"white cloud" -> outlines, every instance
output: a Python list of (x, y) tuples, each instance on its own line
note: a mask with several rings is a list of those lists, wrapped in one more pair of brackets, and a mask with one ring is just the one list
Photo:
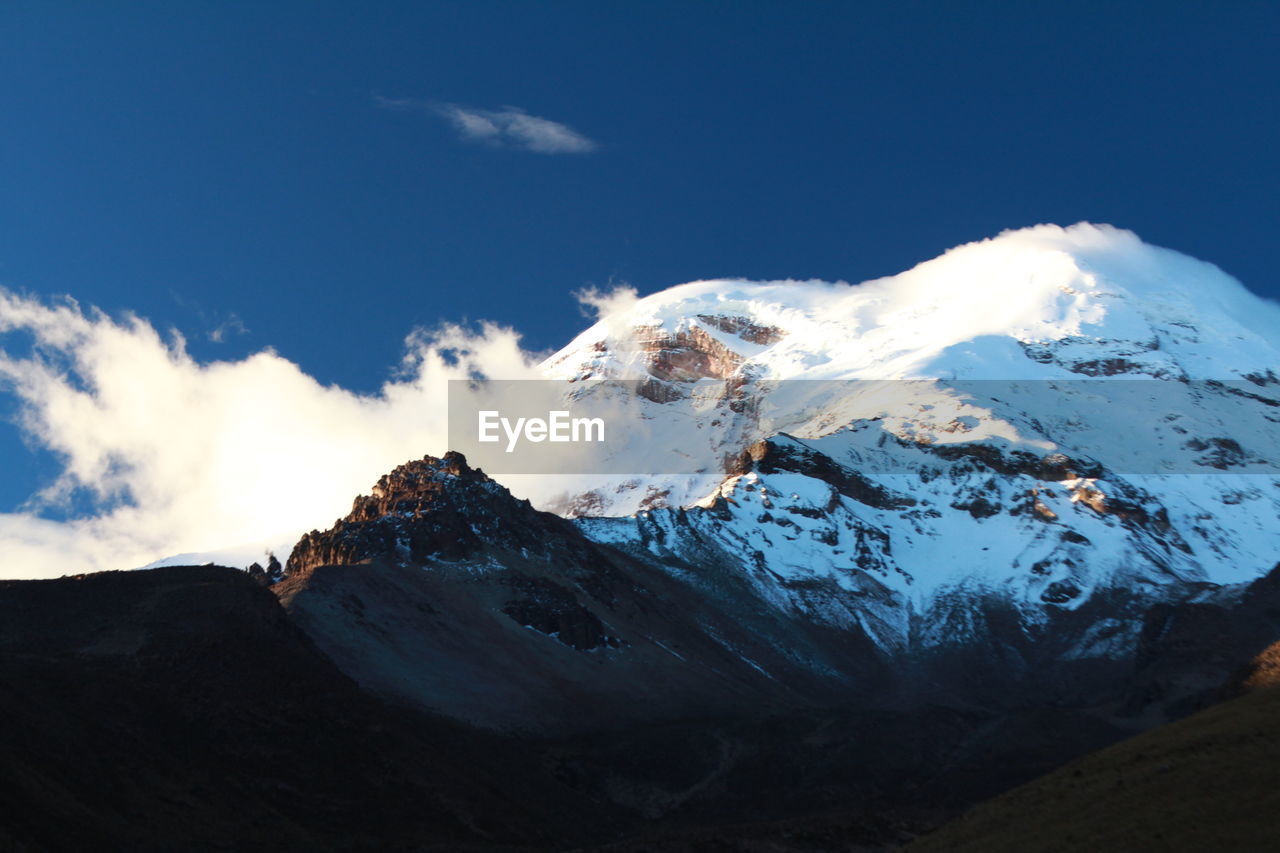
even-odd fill
[(230, 335), (247, 334), (249, 330), (237, 314), (233, 313), (207, 334), (208, 340), (214, 343), (224, 343)]
[(381, 108), (395, 110), (426, 110), (436, 113), (450, 122), (461, 138), (502, 147), (514, 148), (545, 154), (572, 154), (589, 153), (598, 147), (595, 142), (565, 124), (530, 114), (518, 107), (506, 106), (498, 110), (488, 110), (454, 104), (441, 104), (411, 99), (392, 99), (377, 96), (376, 102)]
[(547, 154), (574, 153), (587, 153), (596, 149), (596, 143), (564, 124), (529, 114), (519, 108), (509, 107), (492, 111), (447, 104), (436, 107), (437, 111), (451, 122), (462, 138)]
[(612, 334), (621, 330), (614, 325), (621, 319), (622, 324), (627, 323), (632, 310), (639, 301), (638, 291), (630, 284), (618, 284), (605, 291), (592, 286), (580, 289), (573, 294), (588, 317), (603, 325)]
[[(0, 388), (16, 396), (21, 408), (20, 425), (31, 444), (57, 454), (62, 474), (15, 513), (0, 514), (0, 577), (38, 577), (138, 566), (170, 554), (239, 547), (250, 553), (291, 544), (304, 530), (326, 526), (348, 511), (352, 500), (398, 463), (446, 449), (446, 381), (478, 374), (496, 378), (536, 377), (534, 357), (522, 350), (516, 332), (488, 324), (473, 332), (454, 326), (411, 334), (400, 373), (376, 394), (362, 395), (317, 382), (294, 364), (268, 349), (237, 361), (196, 362), (187, 352), (181, 335), (162, 336), (147, 322), (131, 315), (118, 320), (70, 301), (53, 305), (0, 290), (0, 346), (10, 331), (35, 343), (19, 354), (0, 349)], [(69, 520), (55, 520), (76, 497), (95, 508)]]

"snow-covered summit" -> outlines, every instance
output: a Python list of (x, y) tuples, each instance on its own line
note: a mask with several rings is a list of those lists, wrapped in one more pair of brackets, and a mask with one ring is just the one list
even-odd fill
[[(1199, 474), (1209, 469), (1268, 474), (1280, 470), (1280, 305), (1261, 298), (1215, 266), (1143, 242), (1130, 231), (1084, 223), (1066, 228), (1045, 224), (965, 245), (898, 275), (855, 285), (814, 281), (756, 282), (723, 280), (688, 283), (641, 299), (606, 299), (598, 322), (542, 365), (547, 376), (564, 380), (639, 379), (635, 442), (618, 442), (612, 472), (635, 462), (634, 473), (677, 470), (657, 466), (669, 456), (711, 461), (688, 472), (707, 475), (696, 482), (680, 477), (587, 478), (542, 505), (571, 515), (627, 515), (642, 508), (695, 503), (729, 472), (726, 464), (753, 443), (783, 433), (808, 440), (829, 438), (864, 473), (912, 473), (921, 464), (919, 454), (901, 447), (983, 445), (993, 453), (1058, 454), (1102, 464), (1112, 474)], [(1100, 379), (1147, 380), (1099, 389)]]
[[(1108, 226), (1083, 223), (1068, 227), (1040, 225), (961, 246), (898, 275), (854, 285), (841, 282), (712, 280), (685, 284), (624, 304), (612, 302), (595, 324), (543, 364), (553, 378), (631, 378), (665, 372), (688, 379), (739, 374), (761, 379), (1054, 378), (1126, 374), (1171, 378), (1236, 379), (1262, 373), (1280, 363), (1280, 305), (1261, 299), (1214, 265), (1144, 243), (1131, 232)], [(702, 350), (708, 357), (694, 358), (656, 358), (656, 354), (680, 348)]]

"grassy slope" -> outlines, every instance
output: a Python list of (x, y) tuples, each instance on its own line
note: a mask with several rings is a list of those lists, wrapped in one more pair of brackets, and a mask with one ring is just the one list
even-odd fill
[(1280, 689), (1262, 689), (1077, 760), (1052, 773), (980, 805), (958, 819), (906, 847), (912, 853), (939, 851), (980, 851), (984, 853), (1033, 853), (1053, 851), (1247, 851), (1280, 849)]

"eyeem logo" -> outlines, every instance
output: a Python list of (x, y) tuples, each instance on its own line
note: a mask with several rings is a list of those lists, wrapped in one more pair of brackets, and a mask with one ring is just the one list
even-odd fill
[(550, 411), (547, 418), (517, 418), (514, 422), (493, 410), (478, 411), (478, 441), (486, 443), (500, 442), (499, 428), (507, 440), (506, 452), (511, 454), (522, 437), (529, 442), (538, 443), (545, 441), (556, 443), (579, 442), (604, 442), (604, 420), (600, 418), (571, 418), (569, 411)]

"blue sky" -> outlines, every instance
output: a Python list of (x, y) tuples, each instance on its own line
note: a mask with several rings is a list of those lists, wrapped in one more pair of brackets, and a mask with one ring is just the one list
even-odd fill
[[(646, 292), (707, 277), (866, 279), (899, 271), (957, 244), (1038, 222), (1105, 221), (1221, 266), (1261, 294), (1280, 295), (1272, 257), (1280, 214), (1280, 6), (1273, 3), (584, 3), (44, 2), (0, 6), (0, 286), (45, 298), (66, 293), (115, 315), (133, 310), (162, 329), (177, 328), (199, 359), (236, 359), (269, 346), (321, 381), (368, 392), (386, 379), (413, 327), (484, 318), (519, 328), (534, 349), (561, 345), (586, 323), (571, 291), (625, 281)], [(0, 431), (0, 508), (12, 506), (59, 469), (47, 454), (24, 451), (16, 427)], [(542, 152), (513, 126), (521, 115), (544, 118), (585, 142)], [(451, 108), (490, 123), (493, 133), (465, 137)]]

